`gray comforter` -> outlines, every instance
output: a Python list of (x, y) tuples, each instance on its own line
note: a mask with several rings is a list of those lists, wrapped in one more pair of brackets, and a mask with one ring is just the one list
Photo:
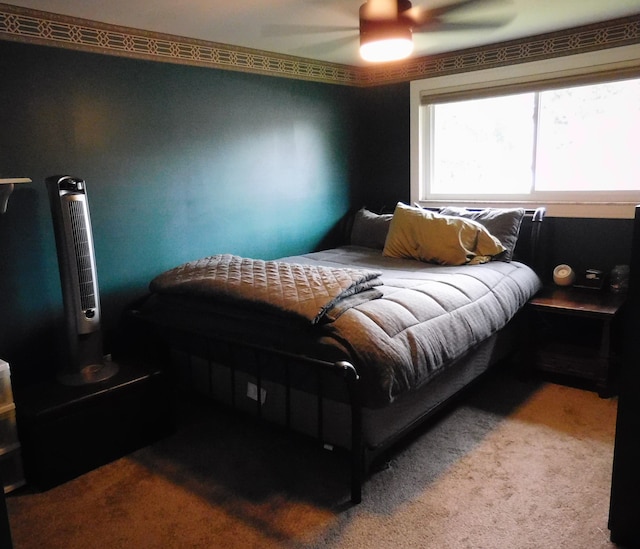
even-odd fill
[(280, 261), (301, 265), (340, 268), (347, 267), (367, 271), (380, 271), (382, 284), (375, 289), (382, 294), (378, 299), (367, 299), (343, 309), (332, 320), (311, 326), (299, 332), (310, 339), (316, 347), (327, 347), (354, 363), (366, 388), (366, 404), (374, 407), (387, 405), (403, 393), (420, 388), (450, 363), (502, 328), (542, 285), (533, 270), (521, 263), (493, 261), (482, 265), (449, 267), (384, 257), (380, 250), (351, 246), (331, 250), (286, 258)]

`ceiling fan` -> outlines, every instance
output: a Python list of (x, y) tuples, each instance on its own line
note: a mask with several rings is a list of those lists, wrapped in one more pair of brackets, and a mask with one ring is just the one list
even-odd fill
[[(469, 31), (498, 28), (507, 23), (513, 16), (503, 13), (498, 16), (485, 15), (471, 19), (465, 11), (480, 7), (489, 7), (494, 4), (509, 4), (512, 0), (421, 0), (431, 6), (413, 6), (409, 0), (368, 0), (359, 8), (359, 26), (271, 25), (263, 26), (263, 33), (268, 36), (285, 36), (295, 34), (314, 34), (323, 35), (336, 32), (340, 33), (349, 32), (347, 36), (314, 44), (308, 51), (329, 53), (340, 47), (350, 44), (359, 37), (361, 57), (367, 61), (378, 62), (398, 60), (409, 56), (413, 49), (413, 34), (422, 32)], [(306, 0), (315, 4), (337, 3), (337, 0)], [(345, 12), (347, 7), (341, 6), (341, 12)], [(353, 11), (349, 10), (347, 15), (354, 16)], [(473, 16), (480, 15), (476, 9)]]
[(374, 62), (394, 61), (408, 57), (413, 51), (413, 32), (494, 28), (504, 25), (508, 21), (504, 17), (500, 19), (472, 21), (447, 21), (447, 16), (452, 12), (475, 5), (488, 3), (488, 0), (461, 0), (433, 7), (413, 6), (409, 0), (368, 0), (359, 8), (360, 54), (364, 60)]

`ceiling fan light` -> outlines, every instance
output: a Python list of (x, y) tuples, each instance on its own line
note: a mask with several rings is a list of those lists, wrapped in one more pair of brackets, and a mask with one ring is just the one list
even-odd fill
[(412, 29), (406, 21), (395, 20), (369, 20), (360, 18), (360, 54), (365, 61), (376, 62), (396, 61), (407, 57), (413, 52), (413, 42)]
[(377, 40), (362, 43), (360, 47), (360, 52), (361, 56), (365, 61), (374, 62), (384, 62), (400, 60), (408, 57), (413, 52), (413, 42), (411, 38), (384, 38)]

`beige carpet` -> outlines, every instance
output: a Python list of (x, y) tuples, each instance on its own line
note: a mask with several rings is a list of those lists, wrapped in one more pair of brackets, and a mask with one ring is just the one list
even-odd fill
[(601, 399), (594, 393), (552, 384), (524, 383), (501, 373), (483, 380), (462, 402), (389, 457), (365, 484), (363, 504), (350, 507), (342, 458), (263, 429), (192, 400), (181, 405), (179, 427), (175, 435), (47, 492), (35, 494), (25, 488), (7, 498), (15, 549), (270, 548), (360, 548), (587, 549), (612, 548), (607, 525), (616, 405), (616, 399)]

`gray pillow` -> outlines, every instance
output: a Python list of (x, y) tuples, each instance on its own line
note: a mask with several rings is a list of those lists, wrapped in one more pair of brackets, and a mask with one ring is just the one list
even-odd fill
[(494, 236), (496, 236), (507, 250), (493, 259), (508, 262), (512, 260), (519, 233), (520, 227), (526, 211), (522, 208), (489, 208), (478, 210), (472, 210), (464, 208), (450, 207), (440, 208), (439, 213), (446, 215), (463, 217), (474, 220), (482, 225)]
[(383, 250), (386, 238), (393, 214), (376, 214), (362, 207), (355, 215), (352, 228), (350, 241), (352, 245), (360, 246)]

